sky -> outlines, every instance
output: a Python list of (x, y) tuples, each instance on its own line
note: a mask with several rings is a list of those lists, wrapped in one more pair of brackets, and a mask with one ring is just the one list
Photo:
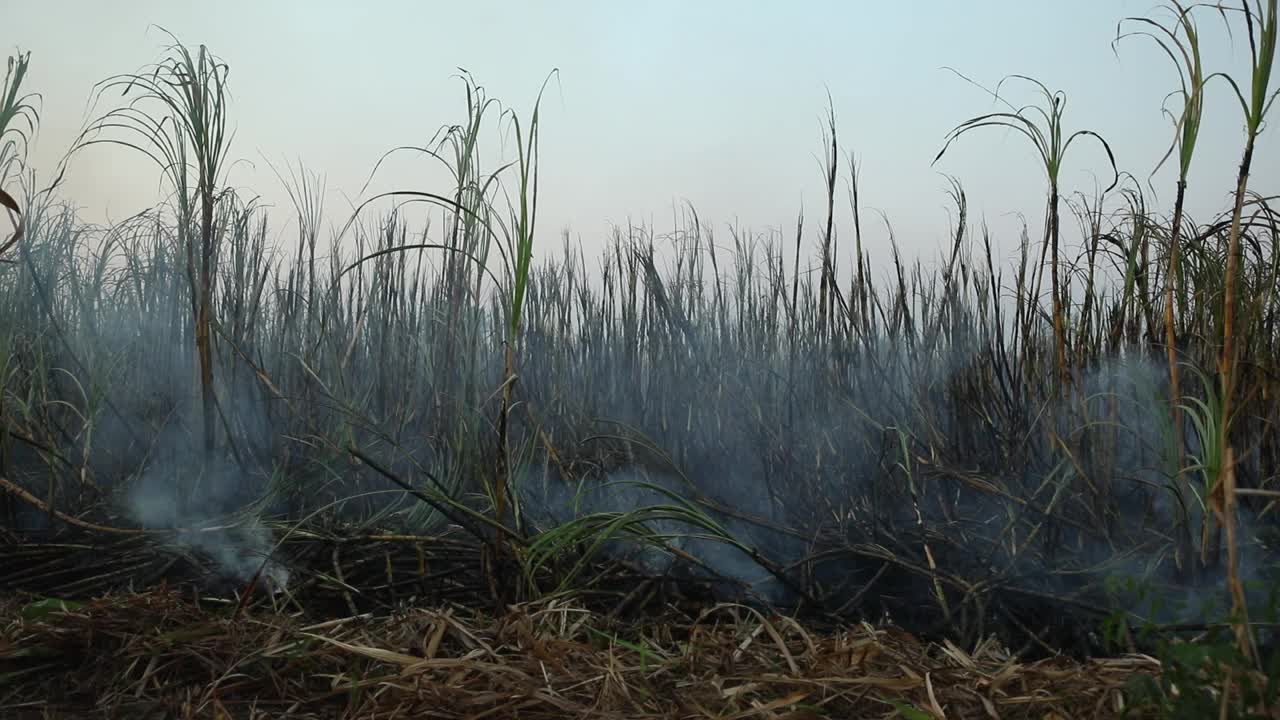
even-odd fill
[[(1119, 166), (1145, 182), (1172, 136), (1160, 105), (1178, 82), (1171, 63), (1152, 43), (1134, 39), (1112, 49), (1119, 19), (1157, 10), (1151, 0), (971, 0), (925, 0), (768, 3), (724, 0), (676, 1), (394, 2), (131, 0), (126, 4), (93, 0), (0, 1), (4, 51), (32, 51), (27, 89), (41, 93), (41, 127), (29, 163), (46, 181), (94, 109), (88, 106), (96, 82), (159, 60), (168, 42), (161, 25), (190, 46), (205, 44), (230, 66), (233, 184), (258, 194), (283, 227), (295, 214), (271, 167), (297, 161), (326, 177), (330, 219), (342, 223), (382, 153), (396, 146), (424, 144), (441, 125), (466, 118), (459, 67), (469, 71), (488, 93), (527, 119), (541, 86), (555, 68), (542, 105), (539, 247), (557, 252), (565, 228), (590, 253), (602, 247), (613, 226), (651, 221), (660, 233), (671, 229), (676, 208), (690, 202), (725, 242), (731, 225), (758, 231), (778, 226), (790, 237), (798, 211), (805, 210), (812, 248), (825, 211), (819, 155), (829, 92), (841, 142), (860, 162), (865, 243), (872, 252), (887, 255), (887, 218), (905, 252), (935, 259), (950, 235), (947, 173), (965, 184), (972, 218), (990, 224), (1001, 247), (1014, 247), (1019, 212), (1038, 234), (1045, 187), (1044, 171), (1026, 140), (1007, 131), (985, 130), (963, 137), (935, 166), (931, 164), (951, 127), (973, 116), (999, 109), (985, 93), (943, 68), (950, 67), (989, 87), (1010, 73), (1027, 74), (1067, 94), (1066, 129), (1094, 129), (1110, 142)], [(123, 219), (158, 202), (159, 171), (122, 147), (98, 146), (74, 157), (61, 192), (92, 222)], [(1244, 137), (1240, 108), (1223, 82), (1211, 88), (1187, 206), (1201, 221), (1228, 206)], [(399, 155), (381, 169), (367, 190), (448, 190), (447, 178), (423, 159)], [(1063, 190), (1090, 192), (1109, 183), (1111, 171), (1096, 144), (1074, 146), (1062, 174)], [(1207, 69), (1243, 72), (1246, 45), (1229, 42), (1215, 15), (1201, 17)], [(1280, 145), (1272, 133), (1256, 151), (1254, 188), (1276, 191)], [(1167, 170), (1154, 178), (1153, 207), (1172, 206), (1173, 177)], [(485, 150), (493, 160), (515, 156), (494, 125)], [(847, 238), (849, 207), (844, 180), (838, 190), (837, 219)], [(1026, 86), (1006, 86), (1015, 105), (1038, 100)], [(99, 113), (120, 100), (108, 96), (96, 108)]]

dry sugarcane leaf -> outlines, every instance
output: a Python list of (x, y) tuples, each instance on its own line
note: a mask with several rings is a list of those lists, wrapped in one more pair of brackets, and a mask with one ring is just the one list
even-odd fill
[(0, 189), (0, 205), (3, 205), (14, 213), (21, 214), (20, 208), (12, 196), (2, 189)]

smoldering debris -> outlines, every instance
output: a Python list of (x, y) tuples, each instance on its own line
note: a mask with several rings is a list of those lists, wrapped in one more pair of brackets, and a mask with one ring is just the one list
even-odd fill
[(172, 544), (204, 554), (216, 563), (226, 577), (246, 584), (256, 577), (275, 592), (288, 586), (290, 572), (284, 565), (272, 558), (275, 541), (273, 534), (256, 513), (244, 511), (239, 502), (240, 470), (232, 462), (211, 460), (197, 465), (179, 465), (173, 457), (162, 457), (148, 465), (127, 483), (123, 502), (133, 520), (143, 528), (163, 530), (178, 529), (167, 536)]

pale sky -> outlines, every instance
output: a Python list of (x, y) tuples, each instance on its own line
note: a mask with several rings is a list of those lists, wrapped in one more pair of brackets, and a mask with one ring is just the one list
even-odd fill
[[(276, 205), (276, 225), (285, 236), (293, 211), (265, 161), (299, 160), (327, 177), (331, 216), (346, 219), (342, 192), (355, 197), (381, 153), (396, 145), (424, 143), (442, 124), (465, 118), (463, 86), (453, 75), (464, 67), (495, 97), (526, 116), (546, 75), (560, 69), (543, 103), (540, 238), (543, 248), (558, 252), (560, 231), (568, 226), (589, 251), (600, 246), (612, 224), (644, 219), (670, 230), (673, 204), (690, 201), (727, 242), (726, 225), (791, 227), (802, 204), (815, 235), (825, 212), (818, 161), (827, 90), (833, 96), (841, 139), (862, 161), (864, 228), (871, 251), (888, 255), (878, 209), (887, 213), (906, 252), (934, 257), (948, 236), (945, 171), (965, 182), (974, 219), (988, 219), (1004, 247), (1014, 243), (1012, 213), (1026, 213), (1038, 233), (1044, 187), (1043, 171), (1025, 140), (1005, 131), (980, 131), (965, 138), (935, 167), (929, 166), (951, 126), (995, 108), (988, 95), (941, 68), (948, 65), (991, 87), (1008, 73), (1028, 74), (1067, 94), (1066, 129), (1095, 129), (1111, 141), (1119, 166), (1145, 180), (1171, 137), (1159, 105), (1177, 83), (1172, 66), (1153, 44), (1137, 39), (1110, 50), (1119, 18), (1154, 10), (1151, 0), (973, 0), (797, 2), (691, 1), (390, 2), (128, 0), (3, 0), (3, 50), (32, 50), (28, 89), (43, 94), (41, 127), (30, 161), (45, 181), (85, 120), (93, 83), (159, 59), (168, 38), (150, 25), (164, 26), (191, 47), (203, 43), (231, 66), (232, 121), (237, 133), (231, 157), (252, 162), (236, 166), (231, 179)], [(74, 160), (62, 192), (92, 221), (120, 219), (156, 203), (159, 172), (120, 147), (96, 147)], [(1243, 140), (1239, 106), (1223, 84), (1213, 87), (1191, 183), (1190, 209), (1201, 220), (1227, 205)], [(448, 190), (444, 177), (424, 161), (402, 158), (377, 176), (373, 189)], [(1063, 171), (1063, 190), (1087, 190), (1110, 179), (1103, 154), (1086, 142)], [(1243, 43), (1230, 47), (1215, 15), (1201, 16), (1207, 70), (1242, 70)], [(1253, 188), (1276, 192), (1280, 146), (1273, 132), (1258, 150)], [(1156, 180), (1159, 207), (1172, 205), (1172, 176), (1167, 171)], [(1015, 104), (1039, 100), (1029, 89), (1013, 87)], [(850, 214), (842, 180), (837, 208), (842, 224)]]

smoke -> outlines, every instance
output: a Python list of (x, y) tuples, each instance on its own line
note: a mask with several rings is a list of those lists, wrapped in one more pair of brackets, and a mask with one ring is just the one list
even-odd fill
[[(1135, 353), (1122, 357), (1105, 359), (1084, 376), (1074, 398), (1077, 407), (1085, 407), (1090, 430), (1078, 433), (1081, 448), (1095, 451), (1084, 458), (1091, 476), (1111, 482), (1107, 497), (1121, 517), (1130, 519), (1135, 526), (1163, 528), (1171, 541), (1184, 522), (1189, 526), (1197, 551), (1202, 543), (1200, 528), (1214, 517), (1203, 508), (1203, 499), (1217, 478), (1201, 468), (1207, 448), (1218, 439), (1201, 437), (1201, 428), (1190, 416), (1199, 410), (1195, 403), (1184, 400), (1183, 428), (1173, 426), (1168, 367)], [(1107, 568), (1118, 605), (1144, 614), (1153, 621), (1161, 624), (1192, 623), (1223, 616), (1229, 609), (1225, 541), (1214, 564), (1193, 572), (1178, 573), (1169, 547), (1118, 547), (1098, 542), (1088, 548), (1088, 555)], [(1271, 603), (1269, 551), (1261, 541), (1260, 518), (1255, 510), (1241, 503), (1235, 515), (1239, 570), (1250, 607), (1261, 608)], [(1258, 475), (1257, 458), (1246, 453), (1237, 458), (1236, 474), (1241, 478)], [(1180, 443), (1188, 492), (1184, 495), (1174, 480)], [(1203, 391), (1192, 386), (1193, 376), (1184, 380), (1184, 398)], [(1201, 562), (1199, 557), (1183, 559), (1187, 565)]]
[[(777, 568), (800, 562), (818, 546), (779, 528), (827, 532), (825, 543), (879, 543), (918, 552), (927, 537), (947, 536), (930, 544), (940, 569), (999, 590), (1005, 586), (1136, 612), (1159, 624), (1209, 622), (1229, 608), (1223, 563), (1195, 575), (1178, 573), (1169, 543), (1157, 540), (1184, 521), (1198, 534), (1205, 515), (1195, 494), (1180, 497), (1172, 480), (1178, 441), (1192, 466), (1204, 452), (1193, 422), (1186, 420), (1180, 434), (1172, 427), (1167, 367), (1137, 354), (1103, 359), (1078, 376), (1070, 394), (1056, 402), (1023, 398), (1024, 417), (1005, 419), (1018, 435), (999, 436), (1005, 428), (980, 422), (1000, 411), (1001, 398), (981, 394), (961, 408), (955, 394), (970, 376), (987, 372), (980, 337), (925, 355), (902, 343), (883, 339), (863, 361), (846, 365), (843, 395), (837, 399), (823, 383), (823, 357), (809, 351), (791, 360), (775, 352), (729, 354), (712, 338), (702, 338), (682, 379), (663, 377), (663, 397), (646, 397), (643, 384), (616, 389), (605, 384), (623, 361), (605, 347), (577, 375), (590, 398), (560, 412), (579, 418), (608, 418), (669, 455), (682, 474), (628, 446), (612, 464), (588, 452), (604, 469), (573, 483), (548, 470), (525, 473), (519, 488), (527, 513), (547, 528), (595, 513), (621, 513), (671, 503), (668, 492), (695, 504), (725, 528), (735, 543), (707, 538), (705, 530), (665, 518), (649, 524), (677, 553), (665, 552), (639, 540), (613, 540), (603, 552), (656, 572), (708, 580), (726, 600), (754, 596), (783, 607), (797, 600), (787, 585), (736, 544), (757, 550)], [(1269, 552), (1257, 541), (1258, 519), (1252, 509), (1239, 507), (1240, 568), (1252, 608), (1268, 603)], [(814, 566), (825, 584), (859, 590), (879, 564), (851, 553)], [(870, 593), (899, 593), (898, 600), (933, 605), (932, 585), (901, 579)], [(938, 467), (988, 478), (1017, 498), (928, 474)], [(521, 380), (536, 408), (543, 374), (535, 348)], [(561, 442), (583, 441), (569, 422), (548, 418)], [(1107, 527), (1079, 527), (1066, 520), (1093, 517), (1108, 518)], [(771, 391), (771, 378), (804, 379)], [(1021, 448), (1022, 462), (1011, 460), (1011, 448)], [(780, 529), (742, 520), (752, 516)]]
[[(159, 530), (178, 528), (187, 530), (166, 535), (171, 543), (209, 558), (223, 577), (246, 583), (258, 575), (274, 590), (285, 588), (290, 574), (280, 563), (269, 559), (274, 539), (254, 508), (265, 486), (264, 480), (233, 461), (226, 449), (211, 454), (204, 451), (195, 378), (197, 374), (193, 348), (170, 318), (182, 317), (176, 295), (159, 300), (165, 312), (148, 313), (127, 307), (104, 309), (100, 314), (96, 333), (86, 339), (81, 353), (91, 361), (114, 362), (115, 356), (141, 357), (145, 362), (117, 369), (117, 387), (140, 388), (138, 392), (116, 393), (114, 411), (102, 409), (99, 415), (112, 421), (99, 423), (91, 448), (97, 476), (102, 477), (120, 501), (129, 518), (142, 527)], [(215, 388), (222, 415), (234, 423), (241, 456), (247, 464), (266, 459), (271, 449), (249, 446), (248, 439), (272, 437), (266, 411), (241, 367), (215, 366)]]
[[(274, 591), (285, 588), (289, 580), (289, 570), (271, 558), (274, 540), (272, 533), (256, 514), (230, 515), (239, 509), (238, 489), (244, 484), (239, 468), (225, 460), (211, 460), (196, 466), (180, 463), (174, 453), (163, 451), (128, 483), (123, 500), (131, 519), (144, 528), (164, 529), (183, 528), (172, 536), (172, 542), (205, 555), (214, 562), (225, 577), (246, 583), (259, 575)], [(211, 525), (219, 517), (227, 520), (223, 524)]]
[[(931, 585), (892, 570), (878, 580), (884, 561), (851, 549), (875, 545), (923, 567), (924, 541), (942, 570), (996, 592), (1013, 585), (1064, 595), (1109, 576), (1135, 580), (1117, 591), (1118, 607), (1158, 600), (1154, 617), (1172, 622), (1202, 619), (1201, 602), (1225, 597), (1220, 568), (1189, 581), (1172, 572), (1171, 533), (1186, 514), (1194, 528), (1204, 519), (1198, 497), (1174, 495), (1170, 460), (1180, 441), (1193, 464), (1205, 451), (1193, 425), (1171, 427), (1166, 369), (1136, 354), (1103, 359), (1078, 376), (1070, 397), (1052, 402), (1049, 384), (1030, 374), (1044, 348), (1035, 338), (1003, 339), (994, 328), (1002, 321), (957, 301), (941, 310), (889, 303), (878, 325), (855, 338), (817, 337), (802, 307), (793, 309), (769, 284), (787, 277), (721, 279), (730, 292), (702, 290), (695, 270), (678, 270), (661, 304), (645, 289), (655, 278), (624, 269), (627, 256), (619, 254), (616, 287), (604, 296), (552, 269), (534, 276), (519, 349), (519, 409), (510, 415), (513, 447), (541, 448), (543, 436), (564, 454), (568, 477), (524, 468), (517, 489), (528, 517), (544, 529), (602, 512), (613, 515), (684, 502), (707, 514), (727, 538), (685, 520), (648, 514), (646, 531), (668, 547), (615, 534), (602, 550), (657, 574), (703, 580), (727, 597), (754, 595), (784, 606), (796, 598), (771, 570), (821, 554), (812, 575), (835, 595), (932, 606)], [(305, 472), (322, 473), (335, 494), (359, 495), (361, 477), (336, 471), (327, 449), (287, 438), (354, 438), (397, 448), (387, 465), (406, 478), (422, 467), (460, 487), (492, 468), (492, 426), (474, 414), (491, 410), (483, 395), (503, 382), (500, 347), (485, 341), (486, 310), (465, 313), (468, 341), (444, 342), (427, 299), (419, 316), (414, 303), (320, 287), (314, 316), (270, 299), (304, 292), (265, 293), (262, 307), (233, 294), (220, 306), (237, 348), (262, 366), (294, 405), (272, 417), (256, 380), (224, 343), (217, 362), (218, 396), (245, 462), (204, 458), (184, 269), (157, 244), (154, 271), (137, 272), (109, 296), (77, 301), (69, 341), (97, 387), (109, 387), (119, 413), (96, 406), (92, 442), (73, 449), (94, 454), (95, 478), (125, 478), (117, 492), (134, 521), (153, 528), (202, 527), (175, 540), (213, 559), (227, 576), (247, 581), (271, 549), (271, 533), (254, 514), (207, 528), (252, 503), (265, 483), (256, 467), (277, 462), (299, 498), (315, 499), (321, 492)], [(1242, 569), (1247, 582), (1266, 579), (1268, 551), (1253, 540), (1261, 523), (1248, 507), (1241, 507)], [(1240, 457), (1247, 485), (1256, 487), (1264, 476), (1257, 453)], [(370, 284), (391, 299), (399, 285), (370, 271)], [(274, 561), (265, 571), (282, 583), (288, 576)], [(241, 304), (250, 323), (231, 322)], [(1113, 526), (1080, 527), (1102, 517)]]
[[(715, 525), (663, 516), (643, 518), (643, 528), (653, 535), (642, 539), (618, 532), (601, 549), (607, 555), (654, 575), (702, 582), (722, 597), (761, 601), (780, 606), (796, 600), (785, 584), (752, 556), (752, 550), (770, 558), (799, 558), (803, 545), (790, 536), (692, 503)], [(527, 472), (518, 487), (526, 515), (541, 527), (549, 528), (592, 515), (608, 514), (617, 515), (647, 509), (685, 506), (680, 499), (690, 494), (690, 488), (670, 473), (625, 467), (593, 479), (574, 482), (544, 473), (538, 478)], [(763, 496), (763, 488), (752, 487), (742, 497)]]

